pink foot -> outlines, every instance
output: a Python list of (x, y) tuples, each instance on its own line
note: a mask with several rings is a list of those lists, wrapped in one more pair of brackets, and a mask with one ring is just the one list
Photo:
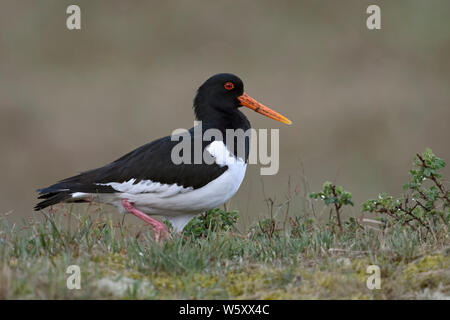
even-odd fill
[(157, 220), (152, 218), (144, 213), (135, 208), (127, 199), (123, 199), (122, 202), (123, 207), (130, 213), (141, 219), (151, 225), (155, 230), (155, 237), (157, 241), (162, 240), (167, 237), (168, 231), (168, 230), (165, 224)]

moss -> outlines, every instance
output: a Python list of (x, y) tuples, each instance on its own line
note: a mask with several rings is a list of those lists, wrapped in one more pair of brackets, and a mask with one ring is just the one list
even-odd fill
[(351, 295), (349, 299), (352, 300), (368, 300), (373, 299), (373, 296), (360, 292), (358, 293), (354, 293), (356, 294)]
[(352, 260), (352, 264), (351, 267), (354, 272), (355, 277), (356, 277), (361, 281), (366, 282), (368, 276), (367, 271), (367, 267), (371, 265), (373, 265), (373, 263), (371, 263), (369, 259), (365, 258), (358, 258), (360, 259), (356, 259)]
[(157, 276), (151, 277), (151, 281), (154, 286), (159, 290), (168, 291), (174, 291), (179, 290), (183, 288), (183, 283), (180, 277), (178, 276), (172, 276), (168, 274), (164, 273), (162, 273)]
[(137, 266), (130, 266), (130, 262), (127, 256), (123, 254), (117, 253), (109, 253), (111, 254), (100, 255), (96, 255), (91, 257), (91, 262), (95, 263), (95, 265), (99, 271), (100, 275), (104, 277), (109, 276), (119, 275), (136, 280), (142, 280), (147, 277), (141, 273), (137, 271)]
[(236, 297), (236, 298), (248, 295), (254, 295), (256, 287), (261, 285), (262, 282), (264, 282), (264, 272), (240, 272), (236, 273), (231, 271), (226, 273), (225, 280), (225, 287), (230, 297)]
[(113, 254), (91, 257), (103, 276), (119, 275), (136, 280), (148, 279), (157, 291), (159, 298), (197, 298), (192, 296), (192, 292), (217, 296), (233, 299), (293, 299), (318, 298), (339, 298), (338, 292), (342, 292), (351, 288), (356, 288), (351, 296), (355, 299), (365, 299), (370, 296), (357, 291), (363, 289), (365, 292), (365, 281), (367, 276), (365, 270), (369, 263), (367, 259), (354, 260), (351, 267), (334, 266), (337, 270), (330, 270), (327, 266), (328, 271), (321, 271), (319, 265), (313, 268), (305, 269), (301, 267), (286, 270), (265, 265), (261, 265), (257, 267), (250, 267), (245, 270), (232, 270), (224, 272), (206, 273), (175, 274), (164, 272), (160, 272), (150, 275), (145, 275), (127, 265), (129, 261), (126, 256), (114, 252)]
[(219, 280), (218, 276), (213, 275), (203, 274), (202, 274), (197, 273), (193, 275), (192, 279), (196, 285), (197, 285), (202, 288), (206, 288), (215, 286), (218, 282)]
[(439, 254), (428, 255), (420, 259), (420, 260), (409, 263), (404, 269), (402, 273), (403, 280), (414, 290), (428, 288), (436, 288), (441, 284), (447, 287), (450, 283), (450, 257)]
[(16, 267), (18, 263), (18, 260), (17, 259), (13, 257), (14, 258), (11, 258), (9, 262), (9, 266), (12, 268)]
[(415, 276), (419, 273), (427, 272), (431, 270), (435, 270), (439, 269), (448, 268), (450, 264), (450, 258), (441, 254), (437, 254), (435, 255), (428, 255), (424, 257), (417, 261), (409, 263), (404, 269), (403, 274), (405, 279), (411, 278)]

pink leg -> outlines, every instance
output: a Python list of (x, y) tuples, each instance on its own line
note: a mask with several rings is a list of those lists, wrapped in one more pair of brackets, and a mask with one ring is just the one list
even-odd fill
[(157, 241), (159, 241), (161, 235), (161, 239), (163, 239), (167, 236), (168, 232), (168, 230), (165, 224), (157, 220), (152, 218), (144, 213), (135, 208), (127, 199), (123, 199), (122, 202), (123, 207), (130, 213), (141, 219), (151, 225), (155, 230), (155, 237)]

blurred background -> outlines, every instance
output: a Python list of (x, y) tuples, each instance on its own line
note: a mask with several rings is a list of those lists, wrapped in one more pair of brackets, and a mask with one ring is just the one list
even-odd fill
[[(360, 203), (383, 192), (400, 195), (415, 153), (430, 147), (450, 164), (450, 2), (445, 0), (353, 1), (84, 1), (30, 1), (2, 0), (0, 14), (0, 141), (1, 153), (0, 214), (9, 213), (9, 219), (15, 221), (31, 216), (37, 189), (84, 170), (104, 165), (136, 147), (161, 136), (169, 135), (174, 128), (190, 128), (193, 124), (192, 101), (197, 87), (211, 75), (221, 72), (235, 73), (244, 80), (247, 93), (291, 119), (293, 126), (286, 126), (249, 111), (245, 111), (254, 128), (280, 128), (280, 172), (274, 176), (259, 176), (259, 165), (251, 165), (239, 192), (228, 204), (228, 208), (240, 210), (241, 224), (246, 225), (269, 213), (263, 197), (271, 197), (277, 204), (286, 200), (291, 178), (291, 194), (295, 188), (298, 194), (290, 209), (292, 215), (302, 215), (302, 196), (305, 192), (303, 173), (312, 191), (317, 191), (325, 180), (334, 181), (353, 193), (356, 206), (347, 214), (360, 214)], [(382, 30), (372, 31), (366, 28), (366, 9), (370, 3), (381, 6)], [(69, 31), (66, 27), (66, 7), (77, 3), (81, 8), (81, 31)]]

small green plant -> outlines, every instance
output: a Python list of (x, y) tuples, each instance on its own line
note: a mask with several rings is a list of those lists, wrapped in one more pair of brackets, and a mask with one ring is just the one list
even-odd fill
[(270, 239), (274, 237), (279, 237), (281, 229), (277, 227), (277, 222), (272, 218), (265, 218), (259, 221), (250, 228), (249, 234), (251, 238), (255, 238), (257, 237), (264, 236)]
[(347, 231), (352, 232), (356, 232), (364, 229), (362, 225), (361, 224), (360, 219), (352, 217), (348, 217), (350, 218), (348, 220), (344, 222), (345, 228)]
[(363, 212), (373, 212), (387, 215), (392, 223), (399, 223), (415, 230), (419, 227), (423, 227), (430, 232), (430, 223), (435, 222), (440, 219), (445, 227), (450, 219), (450, 208), (449, 191), (445, 189), (442, 179), (442, 175), (438, 172), (446, 165), (444, 161), (434, 155), (431, 149), (427, 149), (424, 153), (416, 155), (413, 164), (414, 168), (410, 171), (411, 181), (402, 187), (407, 192), (403, 197), (395, 198), (384, 193), (380, 194), (378, 199), (373, 199), (366, 201), (363, 205)]
[(312, 219), (303, 219), (300, 217), (289, 217), (290, 227), (291, 225), (291, 231), (290, 233), (292, 237), (296, 238), (300, 238), (302, 237), (313, 230), (314, 226), (314, 220)]
[(184, 229), (183, 234), (186, 236), (194, 238), (205, 238), (209, 232), (229, 231), (232, 227), (237, 221), (239, 216), (237, 211), (227, 211), (217, 208), (208, 211), (194, 218), (188, 223)]
[(337, 221), (340, 232), (342, 232), (341, 214), (341, 210), (344, 205), (349, 205), (353, 206), (354, 204), (351, 199), (352, 199), (352, 195), (350, 192), (344, 191), (341, 186), (337, 186), (328, 181), (323, 184), (323, 191), (315, 193), (314, 192), (309, 194), (309, 197), (313, 199), (322, 199), (327, 206), (334, 206), (334, 211), (335, 209)]

